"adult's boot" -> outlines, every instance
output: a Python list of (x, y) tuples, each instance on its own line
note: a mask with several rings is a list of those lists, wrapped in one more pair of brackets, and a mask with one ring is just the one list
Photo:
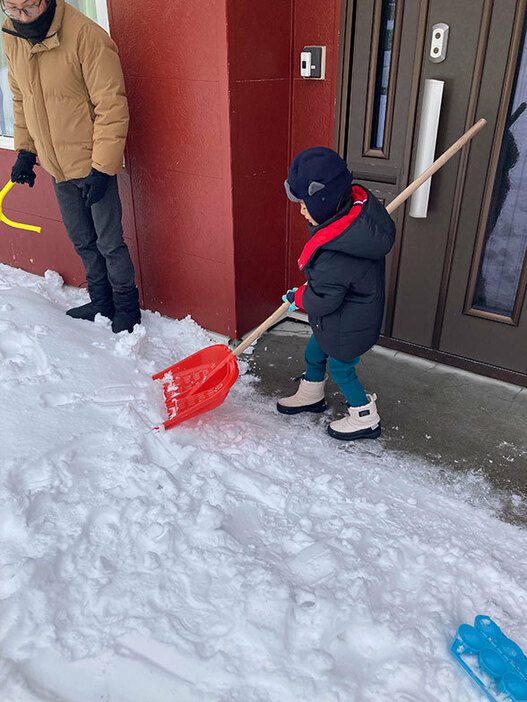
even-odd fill
[(135, 325), (141, 323), (141, 314), (139, 304), (139, 296), (137, 287), (134, 288), (128, 292), (114, 292), (113, 297), (115, 312), (112, 323), (112, 332), (117, 333), (124, 331), (132, 332)]
[(381, 433), (381, 429), (380, 418), (376, 406), (376, 394), (367, 395), (369, 402), (365, 405), (357, 407), (348, 406), (348, 414), (343, 418), (330, 423), (327, 430), (332, 437), (343, 440), (353, 440), (367, 438), (373, 439), (379, 437)]
[(67, 310), (66, 314), (75, 319), (82, 319), (90, 321), (94, 321), (95, 317), (98, 313), (112, 320), (114, 311), (113, 304), (105, 310), (98, 309), (90, 302), (83, 305)]
[(295, 414), (303, 412), (309, 412), (320, 413), (326, 410), (326, 406), (324, 389), (325, 385), (325, 380), (318, 382), (308, 381), (303, 377), (301, 377), (297, 391), (294, 395), (280, 399), (277, 403), (277, 410), (284, 414)]
[(112, 290), (109, 282), (107, 279), (97, 283), (88, 283), (88, 290), (90, 302), (80, 306), (67, 310), (66, 314), (75, 319), (82, 319), (90, 321), (94, 321), (95, 317), (98, 313), (112, 320), (115, 312), (112, 296)]

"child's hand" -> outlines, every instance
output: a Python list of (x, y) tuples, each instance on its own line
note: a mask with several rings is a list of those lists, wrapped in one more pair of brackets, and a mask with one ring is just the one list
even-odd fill
[(295, 288), (288, 290), (286, 294), (282, 296), (283, 302), (289, 302), (290, 304), (288, 311), (294, 311), (299, 309), (295, 302), (295, 294), (298, 288), (296, 286)]

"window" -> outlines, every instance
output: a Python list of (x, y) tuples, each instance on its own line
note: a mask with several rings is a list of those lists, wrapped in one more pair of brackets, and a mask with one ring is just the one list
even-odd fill
[(395, 87), (401, 36), (403, 3), (395, 0), (375, 0), (373, 11), (373, 18), (368, 93), (366, 108), (364, 144), (363, 155), (379, 158), (389, 158), (391, 132), (395, 95)]
[(376, 71), (372, 130), (369, 148), (382, 150), (384, 145), (388, 87), (392, 60), (393, 36), (395, 13), (395, 2), (392, 0), (387, 2), (383, 2)]
[[(8, 83), (6, 58), (2, 47), (0, 54), (0, 147), (7, 148), (14, 148), (13, 135), (13, 126), (12, 95)], [(108, 18), (106, 0), (68, 0), (68, 3), (88, 16), (99, 24), (108, 31)]]
[(490, 205), (483, 247), (478, 256), (479, 270), (471, 307), (482, 312), (509, 318), (516, 323), (514, 311), (520, 309), (525, 291), (521, 284), (523, 273), (527, 268), (527, 210), (525, 204), (525, 194), (527, 186), (527, 43), (525, 39), (527, 20), (524, 25), (522, 42), (507, 117)]

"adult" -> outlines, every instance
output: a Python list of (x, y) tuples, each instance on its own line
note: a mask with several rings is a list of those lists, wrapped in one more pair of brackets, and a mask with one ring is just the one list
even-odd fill
[(117, 177), (123, 166), (123, 155), (129, 119), (123, 76), (116, 45), (102, 28), (63, 0), (0, 0), (1, 8), (8, 18), (3, 27), (9, 82), (13, 95), (15, 148), (19, 152), (11, 174), (12, 181), (33, 186), (36, 176), (34, 171), (37, 155), (41, 166), (52, 176), (59, 207), (68, 235), (85, 268), (90, 303), (66, 311), (70, 317), (91, 320), (99, 313), (111, 319), (113, 332), (131, 331), (141, 318), (133, 265), (123, 237)]

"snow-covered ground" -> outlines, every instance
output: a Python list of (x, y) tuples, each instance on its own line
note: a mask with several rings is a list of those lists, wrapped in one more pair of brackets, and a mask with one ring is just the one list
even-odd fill
[(87, 300), (85, 291), (63, 287), (61, 277), (51, 271), (42, 279), (0, 264), (0, 600), (0, 699), (4, 702), (410, 702), (466, 702), (481, 696), (447, 651), (457, 626), (481, 612), (492, 616), (509, 636), (527, 650), (526, 531), (496, 519), (492, 492), (479, 476), (452, 478), (446, 484), (435, 479), (431, 468), (383, 450), (382, 440), (347, 447), (314, 427), (311, 417), (284, 418), (276, 413), (273, 399), (258, 395), (242, 360), (242, 374), (223, 405), (211, 413), (162, 433), (151, 430), (165, 415), (160, 390), (150, 378), (153, 373), (211, 343), (209, 336), (190, 319), (170, 320), (148, 311), (134, 334), (113, 335), (105, 319), (94, 323), (70, 320), (63, 310)]

